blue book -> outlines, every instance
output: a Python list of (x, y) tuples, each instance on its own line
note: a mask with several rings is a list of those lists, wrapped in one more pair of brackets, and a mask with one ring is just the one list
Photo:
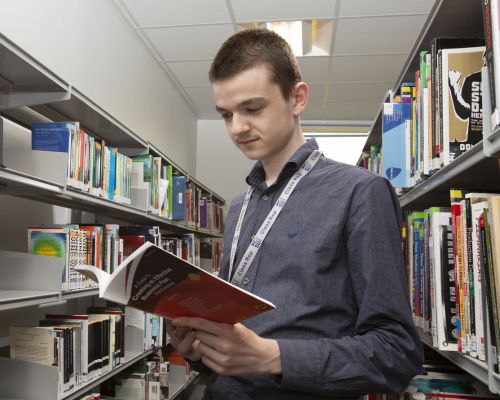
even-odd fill
[(186, 180), (185, 176), (177, 175), (172, 175), (172, 220), (184, 220), (185, 216), (185, 200)]
[(70, 135), (70, 129), (74, 129), (74, 124), (66, 122), (55, 122), (51, 123), (32, 123), (32, 150), (50, 151), (67, 153), (69, 149)]
[(114, 194), (116, 186), (116, 165), (117, 153), (117, 149), (113, 147), (109, 147), (110, 155), (109, 176), (109, 192), (108, 196), (109, 200), (114, 200)]
[(382, 156), (383, 176), (387, 178), (395, 188), (404, 188), (410, 186), (410, 167), (411, 123), (411, 103), (385, 103), (383, 110), (382, 145)]

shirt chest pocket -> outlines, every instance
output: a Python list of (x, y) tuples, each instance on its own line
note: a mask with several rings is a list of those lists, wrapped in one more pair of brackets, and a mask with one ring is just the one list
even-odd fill
[(283, 213), (268, 234), (261, 249), (263, 262), (286, 266), (288, 268), (294, 267), (303, 268), (305, 264), (318, 269), (331, 267), (343, 248), (342, 226), (334, 221), (330, 221), (326, 218), (315, 220), (306, 215), (298, 215), (292, 216)]

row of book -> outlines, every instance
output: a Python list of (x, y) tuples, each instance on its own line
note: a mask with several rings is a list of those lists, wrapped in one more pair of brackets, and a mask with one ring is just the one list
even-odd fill
[(371, 145), (370, 148), (370, 152), (362, 152), (361, 159), (362, 163), (361, 166), (370, 171), (378, 175), (382, 175), (382, 155), (381, 150), (382, 150), (380, 145)]
[(100, 307), (94, 306), (87, 309), (87, 314), (64, 315), (54, 314), (47, 314), (44, 319), (39, 321), (39, 326), (12, 326), (9, 331), (10, 339), (10, 358), (27, 362), (58, 367), (58, 376), (57, 389), (59, 394), (86, 385), (92, 380), (109, 372), (124, 362), (126, 353), (125, 344), (125, 334), (130, 327), (143, 333), (143, 351), (167, 345), (167, 336), (163, 318), (128, 307), (124, 311), (119, 307)]
[(121, 203), (130, 204), (131, 200), (131, 181), (132, 159), (120, 153), (116, 147), (108, 146), (104, 140), (94, 138), (83, 131), (80, 127), (79, 122), (55, 122), (51, 123), (33, 123), (31, 129), (32, 133), (31, 140), (32, 151), (47, 153), (63, 153), (67, 155), (66, 165), (67, 169), (67, 185), (91, 194)]
[(462, 399), (466, 400), (494, 399), (498, 398), (498, 395), (491, 393), (487, 385), (464, 371), (430, 347), (424, 347), (424, 361), (422, 365), (422, 370), (419, 374), (412, 378), (407, 387), (398, 393), (386, 394), (371, 394), (364, 396), (364, 400), (413, 400), (436, 399)]
[(200, 238), (192, 233), (176, 235), (162, 236), (159, 226), (126, 226), (114, 224), (86, 225), (69, 224), (63, 225), (32, 227), (28, 227), (28, 252), (34, 254), (58, 257), (61, 261), (61, 270), (62, 292), (96, 288), (97, 284), (76, 271), (77, 266), (88, 265), (93, 265), (111, 274), (124, 259), (144, 243), (148, 241), (210, 272), (216, 272), (219, 268), (222, 250), (221, 239), (211, 238)]
[(93, 307), (88, 309), (88, 314), (82, 315), (65, 315), (47, 314), (45, 319), (41, 320), (38, 327), (10, 327), (10, 358), (14, 359), (58, 367), (58, 392), (63, 393), (85, 383), (122, 363), (125, 354), (124, 343), (124, 319), (122, 311), (116, 308), (109, 308)]
[(46, 163), (55, 164), (50, 168), (66, 168), (66, 185), (102, 198), (126, 204), (131, 204), (152, 214), (176, 221), (183, 221), (189, 226), (222, 232), (223, 222), (222, 204), (217, 198), (178, 171), (162, 157), (145, 154), (126, 156), (118, 151), (118, 148), (110, 146), (102, 139), (96, 139), (82, 130), (78, 122), (49, 122), (45, 123), (33, 123), (31, 131), (31, 150), (36, 156), (45, 157)]
[(161, 242), (161, 247), (171, 253), (203, 269), (208, 272), (216, 272), (219, 270), (222, 254), (222, 239), (214, 238), (200, 238), (193, 234), (184, 234), (176, 237), (172, 236), (162, 237)]
[[(413, 311), (416, 325), (432, 335), (433, 346), (440, 350), (458, 351), (484, 361), (490, 357), (498, 370), (497, 347), (500, 343), (499, 306), (497, 299), (500, 294), (500, 252), (500, 195), (491, 193), (474, 193), (452, 188), (450, 192), (450, 208), (433, 207), (421, 212), (415, 211), (408, 214), (406, 222), (406, 232), (404, 241)], [(492, 354), (487, 354), (486, 338), (487, 334), (486, 316), (489, 320)]]
[(152, 354), (146, 359), (144, 359), (100, 385), (100, 393), (103, 398), (121, 398), (143, 400), (167, 400), (173, 396), (180, 390), (195, 376), (195, 372), (190, 368), (188, 363), (183, 359), (170, 347), (165, 347), (161, 353)]
[(382, 166), (383, 176), (389, 179), (395, 188), (410, 188), (452, 161), (481, 141), (483, 136), (481, 71), (485, 49), (483, 38), (436, 38), (432, 40), (430, 51), (422, 51), (419, 55), (419, 68), (415, 73), (415, 80), (411, 82), (402, 82), (400, 89), (400, 94), (394, 97), (393, 101), (384, 103), (382, 121)]
[(425, 374), (421, 374), (414, 377), (406, 388), (400, 394), (371, 394), (364, 397), (365, 400), (423, 400), (427, 399), (452, 400), (470, 400), (497, 399), (498, 397), (490, 392), (487, 386), (470, 375), (459, 371), (449, 372), (440, 372), (430, 371)]

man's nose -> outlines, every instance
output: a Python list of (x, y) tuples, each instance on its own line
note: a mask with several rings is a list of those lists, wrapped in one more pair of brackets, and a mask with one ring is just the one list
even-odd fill
[(240, 115), (235, 113), (233, 115), (231, 128), (234, 135), (237, 135), (245, 132), (249, 130), (249, 126), (248, 121), (244, 117)]

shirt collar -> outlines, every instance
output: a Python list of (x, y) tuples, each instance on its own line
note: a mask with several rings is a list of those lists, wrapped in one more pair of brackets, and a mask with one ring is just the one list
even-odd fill
[[(319, 148), (318, 144), (315, 138), (310, 138), (294, 153), (281, 170), (277, 182), (278, 182), (287, 177), (289, 171), (295, 172), (305, 161), (308, 158), (312, 151)], [(260, 161), (257, 161), (246, 178), (247, 184), (254, 187), (265, 181), (265, 173)]]

